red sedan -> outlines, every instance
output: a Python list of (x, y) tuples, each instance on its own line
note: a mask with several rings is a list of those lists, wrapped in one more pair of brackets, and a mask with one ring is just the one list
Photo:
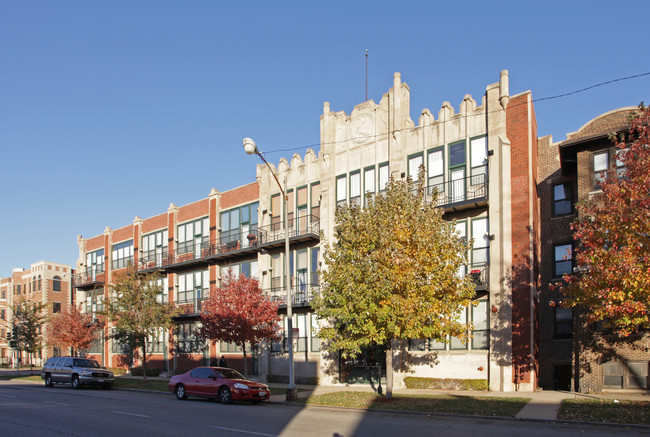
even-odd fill
[(185, 400), (188, 395), (212, 398), (218, 398), (222, 403), (227, 404), (235, 400), (250, 401), (256, 403), (269, 399), (270, 393), (267, 385), (246, 379), (243, 375), (233, 369), (220, 367), (198, 367), (186, 373), (173, 376), (169, 383), (169, 390), (174, 393), (179, 400)]

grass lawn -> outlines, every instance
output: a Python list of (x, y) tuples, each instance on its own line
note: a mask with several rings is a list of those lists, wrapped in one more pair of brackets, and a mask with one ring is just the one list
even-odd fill
[(619, 402), (609, 399), (567, 399), (562, 402), (558, 415), (558, 419), (601, 422), (640, 424), (650, 425), (650, 402), (646, 401), (634, 401), (620, 400)]
[(513, 417), (529, 402), (529, 398), (496, 397), (439, 395), (398, 395), (388, 399), (383, 396), (373, 393), (343, 391), (314, 396), (298, 401), (310, 405), (319, 405), (368, 409), (378, 409), (423, 412), (458, 414)]
[(158, 380), (148, 379), (146, 383), (143, 378), (130, 378), (120, 377), (115, 379), (114, 387), (117, 388), (135, 389), (166, 392), (169, 392), (167, 380)]
[(40, 370), (37, 376), (36, 374), (33, 376), (29, 376), (29, 372), (25, 372), (28, 374), (23, 374), (21, 370), (21, 375), (4, 375), (0, 376), (0, 379), (5, 380), (10, 380), (29, 381), (33, 381), (42, 382), (42, 380), (40, 376)]

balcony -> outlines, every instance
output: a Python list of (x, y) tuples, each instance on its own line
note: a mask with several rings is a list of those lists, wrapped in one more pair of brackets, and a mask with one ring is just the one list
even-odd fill
[(94, 268), (88, 269), (82, 272), (74, 274), (74, 287), (79, 289), (88, 288), (93, 288), (97, 286), (104, 285), (105, 281), (105, 274), (103, 265), (99, 265)]
[(206, 245), (206, 260), (218, 260), (257, 253), (259, 250), (259, 244), (261, 240), (260, 230), (256, 228), (236, 233), (224, 233), (220, 239), (211, 241)]
[(489, 292), (489, 265), (485, 264), (481, 265), (474, 265), (469, 268), (469, 275), (475, 285), (475, 289), (477, 293), (485, 292)]
[(281, 223), (274, 223), (268, 226), (259, 228), (259, 240), (257, 243), (258, 249), (271, 249), (284, 247), (286, 231), (288, 232), (290, 244), (308, 242), (318, 242), (320, 239), (320, 218), (314, 216), (308, 215), (289, 220), (288, 230), (285, 230)]
[(475, 208), (487, 206), (488, 194), (488, 182), (485, 174), (479, 174), (473, 176), (431, 185), (426, 188), (425, 196), (427, 201), (431, 201), (436, 200), (438, 206), (442, 208), (447, 212), (455, 212)]
[[(320, 284), (300, 284), (291, 286), (292, 296), (292, 307), (301, 306), (309, 306), (315, 297), (320, 294)], [(263, 292), (273, 301), (278, 302), (281, 308), (286, 308), (287, 302), (286, 287), (274, 287), (269, 289), (264, 289)]]
[(201, 313), (204, 300), (204, 298), (195, 299), (190, 301), (181, 302), (176, 305), (181, 310), (179, 315), (178, 315), (173, 319), (182, 318), (189, 318), (198, 316)]
[(195, 244), (193, 241), (191, 245), (181, 243), (175, 251), (170, 251), (166, 248), (154, 251), (144, 252), (140, 254), (138, 262), (138, 271), (144, 273), (150, 272), (156, 270), (165, 270), (203, 263), (208, 263), (205, 259), (209, 252), (210, 245), (207, 242)]

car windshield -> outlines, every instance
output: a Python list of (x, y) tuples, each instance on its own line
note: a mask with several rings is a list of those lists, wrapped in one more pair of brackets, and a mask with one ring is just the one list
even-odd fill
[(218, 372), (221, 376), (222, 378), (235, 379), (245, 379), (244, 376), (235, 370), (231, 369), (229, 369), (223, 368), (225, 369), (219, 369)]
[(87, 359), (78, 359), (74, 358), (73, 365), (76, 367), (96, 368), (100, 368), (100, 365), (96, 362), (98, 361)]

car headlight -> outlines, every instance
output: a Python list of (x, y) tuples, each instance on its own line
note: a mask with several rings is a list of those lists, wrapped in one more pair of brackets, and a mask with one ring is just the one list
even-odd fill
[(92, 376), (92, 371), (87, 370), (83, 370), (80, 372), (81, 376)]
[(241, 383), (235, 383), (234, 386), (235, 388), (242, 389), (249, 389), (248, 385)]

